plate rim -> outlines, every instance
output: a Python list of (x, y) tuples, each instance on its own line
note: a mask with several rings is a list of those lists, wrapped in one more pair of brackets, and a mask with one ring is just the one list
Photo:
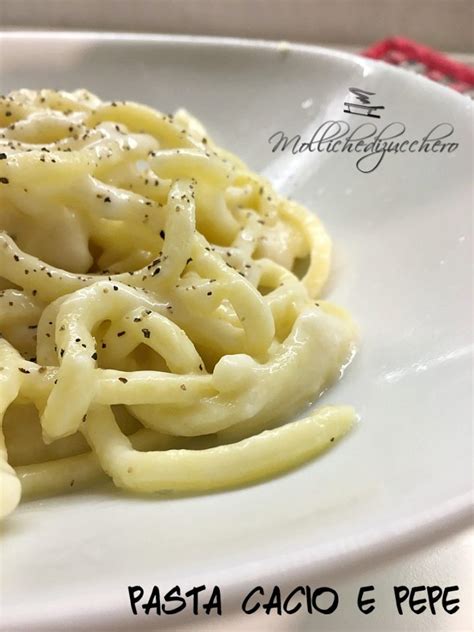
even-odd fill
[(291, 52), (325, 55), (365, 66), (377, 67), (389, 73), (393, 73), (410, 81), (421, 82), (435, 90), (440, 90), (442, 94), (462, 103), (471, 103), (471, 108), (474, 112), (474, 101), (446, 85), (433, 81), (424, 75), (408, 72), (404, 69), (381, 60), (365, 57), (361, 55), (322, 45), (293, 42), (283, 39), (279, 40), (269, 39), (225, 36), (157, 33), (151, 33), (135, 31), (92, 30), (74, 29), (57, 29), (2, 27), (0, 31), (0, 45), (4, 39), (19, 40), (26, 38), (36, 38), (40, 40), (55, 40), (70, 39), (109, 42), (140, 42), (154, 44), (211, 45), (250, 49), (273, 50), (280, 53)]

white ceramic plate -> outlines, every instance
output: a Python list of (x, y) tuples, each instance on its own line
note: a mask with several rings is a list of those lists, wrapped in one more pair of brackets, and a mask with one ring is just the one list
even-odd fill
[[(183, 105), (202, 119), (218, 142), (242, 156), (253, 168), (265, 172), (280, 190), (318, 211), (335, 241), (336, 254), (329, 295), (352, 311), (361, 327), (361, 351), (341, 382), (323, 398), (325, 403), (352, 403), (361, 415), (359, 427), (325, 456), (277, 479), (236, 491), (172, 500), (157, 500), (129, 497), (110, 489), (23, 504), (3, 528), (1, 587), (4, 630), (63, 629), (83, 625), (89, 629), (130, 629), (131, 619), (127, 596), (128, 584), (190, 587), (202, 583), (227, 587), (227, 595), (263, 582), (301, 581), (310, 574), (346, 567), (352, 562), (455, 528), (469, 517), (471, 477), (471, 392), (472, 332), (471, 316), (472, 106), (470, 100), (418, 76), (360, 58), (316, 48), (241, 41), (127, 35), (8, 33), (1, 38), (2, 92), (21, 87), (87, 88), (107, 99), (136, 99), (167, 112)], [(353, 153), (271, 154), (268, 137), (278, 130), (306, 133), (328, 119), (345, 119), (352, 124), (373, 120), (342, 113), (351, 86), (377, 93), (371, 103), (385, 106), (380, 122), (401, 121), (408, 127), (406, 137), (421, 139), (436, 123), (451, 122), (459, 147), (454, 153), (418, 153), (387, 156), (371, 175), (358, 172)], [(133, 618), (134, 627), (156, 626), (156, 618)]]

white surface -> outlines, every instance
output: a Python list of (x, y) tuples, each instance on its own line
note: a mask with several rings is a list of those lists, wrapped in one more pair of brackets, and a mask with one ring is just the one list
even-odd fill
[[(25, 504), (5, 526), (2, 537), (1, 598), (4, 630), (63, 629), (66, 615), (69, 629), (104, 629), (104, 620), (117, 629), (130, 629), (127, 584), (174, 586), (218, 583), (228, 592), (284, 575), (287, 582), (304, 580), (387, 552), (456, 528), (467, 521), (471, 490), (472, 435), (471, 384), (472, 340), (471, 308), (472, 190), (472, 102), (429, 81), (368, 60), (306, 47), (283, 48), (269, 44), (145, 37), (27, 35), (5, 36), (1, 42), (2, 92), (19, 87), (86, 87), (106, 98), (141, 100), (167, 112), (183, 104), (205, 122), (217, 141), (240, 154), (254, 168), (264, 171), (281, 191), (317, 210), (335, 239), (336, 253), (330, 296), (349, 308), (361, 325), (362, 349), (340, 384), (324, 397), (324, 403), (352, 403), (361, 415), (361, 424), (341, 445), (305, 467), (267, 483), (227, 493), (165, 501), (126, 497), (110, 490)], [(450, 121), (461, 144), (456, 153), (389, 156), (372, 175), (357, 172), (352, 154), (271, 155), (267, 138), (279, 128), (292, 135), (331, 118), (343, 118), (343, 104), (352, 85), (375, 92), (385, 108), (383, 121), (404, 121), (410, 138), (420, 138), (438, 122)], [(134, 625), (153, 626), (157, 623), (144, 617), (133, 619)]]
[(474, 51), (472, 26), (474, 15), (472, 0), (132, 0), (7, 0), (0, 0), (0, 20), (4, 25), (28, 28), (84, 29), (173, 33), (278, 39), (316, 44), (357, 44), (360, 49), (378, 40), (399, 35), (442, 50)]
[[(240, 603), (233, 609), (225, 610), (222, 619), (216, 617), (209, 619), (198, 617), (188, 625), (179, 626), (173, 632), (248, 632), (338, 632), (472, 632), (474, 625), (474, 613), (472, 599), (474, 590), (472, 565), (474, 545), (474, 530), (470, 529), (457, 534), (428, 547), (386, 560), (383, 564), (371, 565), (361, 573), (347, 572), (334, 576), (315, 577), (313, 582), (309, 577), (309, 585), (315, 587), (323, 585), (330, 586), (337, 591), (340, 601), (336, 612), (328, 616), (315, 614), (310, 615), (303, 611), (290, 615), (267, 615), (261, 611), (250, 616), (241, 613)], [(394, 597), (394, 585), (411, 587), (436, 585), (441, 587), (458, 586), (459, 590), (450, 594), (460, 599), (459, 610), (453, 614), (445, 613), (439, 603), (435, 605), (435, 615), (431, 612), (427, 603), (425, 611), (419, 614), (412, 613), (405, 603), (402, 616), (398, 614)], [(360, 613), (356, 606), (358, 591), (362, 586), (374, 586), (374, 591), (366, 593), (366, 597), (375, 598), (375, 610), (367, 615)], [(426, 593), (418, 592), (417, 598), (426, 597)]]

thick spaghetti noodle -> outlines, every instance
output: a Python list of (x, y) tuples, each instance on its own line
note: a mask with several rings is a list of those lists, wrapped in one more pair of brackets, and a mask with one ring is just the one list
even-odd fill
[[(105, 471), (119, 487), (142, 492), (211, 490), (246, 483), (285, 470), (317, 454), (349, 429), (355, 414), (347, 407), (324, 407), (302, 420), (276, 427), (323, 391), (337, 376), (353, 352), (354, 326), (345, 311), (324, 301), (314, 302), (329, 273), (330, 241), (318, 219), (302, 207), (277, 195), (268, 182), (251, 172), (238, 158), (216, 146), (199, 123), (181, 109), (173, 117), (132, 102), (103, 102), (85, 90), (68, 92), (19, 90), (0, 101), (0, 369), (0, 486), (0, 515), (13, 512), (22, 494), (51, 493), (87, 485)], [(308, 267), (302, 276), (295, 273), (305, 261)]]

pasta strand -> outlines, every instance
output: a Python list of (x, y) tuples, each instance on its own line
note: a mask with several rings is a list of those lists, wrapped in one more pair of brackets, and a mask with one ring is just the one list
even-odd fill
[(108, 475), (118, 487), (140, 493), (196, 493), (252, 483), (285, 471), (318, 455), (351, 429), (356, 416), (349, 406), (326, 406), (300, 420), (288, 422), (339, 378), (355, 352), (356, 328), (348, 312), (318, 297), (330, 272), (331, 240), (319, 219), (304, 207), (279, 195), (268, 181), (253, 172), (237, 157), (216, 145), (203, 126), (184, 109), (171, 116), (130, 101), (105, 102), (87, 91), (24, 90), (0, 97), (3, 126), (0, 130), (0, 518), (13, 512), (21, 498), (85, 489)]

